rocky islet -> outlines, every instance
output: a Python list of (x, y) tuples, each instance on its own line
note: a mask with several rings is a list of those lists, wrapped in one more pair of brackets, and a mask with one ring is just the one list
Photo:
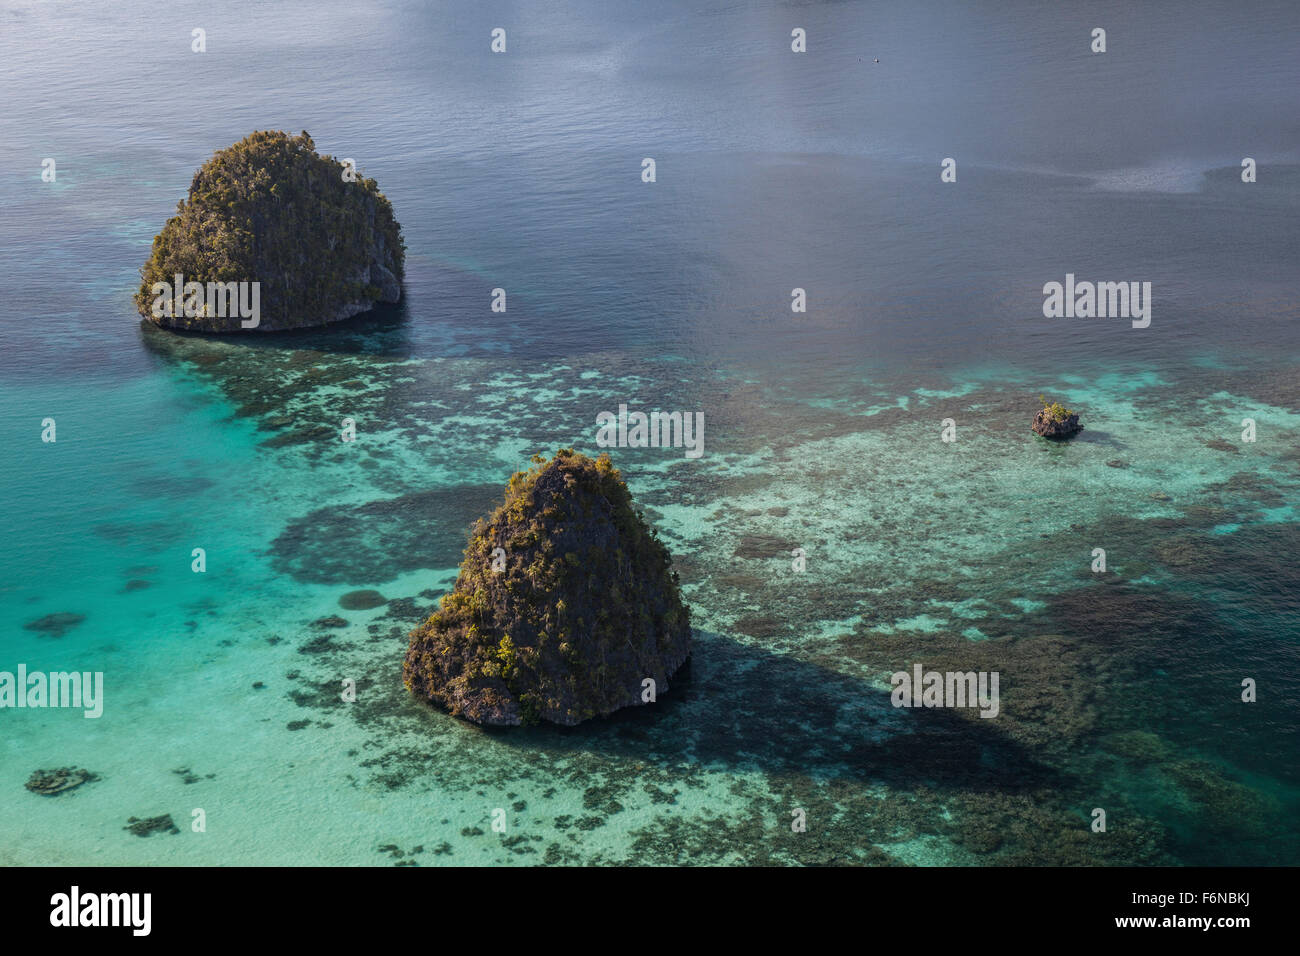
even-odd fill
[(180, 330), (208, 332), (273, 331), (325, 325), (401, 299), (405, 246), (392, 207), (374, 180), (356, 174), (355, 168), (316, 152), (314, 142), (305, 131), (296, 137), (277, 131), (258, 131), (212, 156), (195, 174), (187, 195), (153, 241), (152, 254), (141, 269), (141, 285), (134, 299), (141, 316), (161, 326)]
[(548, 722), (569, 725), (653, 700), (691, 654), (690, 612), (682, 601), (670, 553), (634, 506), (628, 488), (607, 454), (595, 459), (561, 448), (550, 461), (535, 455), (533, 468), (511, 477), (503, 504), (473, 529), (456, 584), (432, 616), (412, 633), (403, 669), (409, 690), (472, 722), (496, 725)]

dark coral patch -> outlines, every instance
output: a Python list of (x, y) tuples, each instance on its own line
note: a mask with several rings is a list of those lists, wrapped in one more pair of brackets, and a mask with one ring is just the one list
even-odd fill
[(465, 543), (465, 529), (490, 506), (499, 491), (488, 485), (455, 485), (369, 502), (360, 506), (319, 508), (290, 523), (272, 543), (271, 553), (276, 572), (306, 583), (340, 584), (389, 581), (409, 571), (455, 566)]
[(170, 814), (147, 818), (138, 818), (134, 816), (128, 818), (128, 825), (123, 828), (140, 837), (148, 837), (156, 833), (167, 833), (176, 835), (180, 833)]
[(35, 770), (25, 785), (27, 790), (45, 796), (52, 796), (71, 791), (85, 784), (100, 779), (98, 775), (83, 768), (66, 767), (50, 770)]
[(78, 625), (85, 620), (85, 615), (67, 612), (49, 614), (24, 624), (24, 629), (54, 637), (61, 637), (68, 630)]
[(368, 610), (387, 603), (387, 599), (379, 592), (375, 590), (355, 590), (342, 595), (339, 600), (339, 606), (346, 610)]

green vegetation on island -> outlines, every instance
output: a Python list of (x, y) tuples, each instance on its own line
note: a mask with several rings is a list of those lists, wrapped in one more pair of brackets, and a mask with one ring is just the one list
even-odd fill
[[(187, 196), (153, 241), (152, 254), (141, 269), (142, 283), (134, 299), (142, 316), (162, 326), (197, 331), (279, 330), (322, 325), (365, 311), (376, 303), (400, 300), (405, 248), (390, 202), (375, 183), (332, 157), (319, 155), (309, 134), (293, 136), (277, 131), (258, 131), (212, 156), (195, 174)], [(173, 284), (179, 274), (185, 283), (258, 283), (260, 319), (241, 326), (240, 315), (218, 315), (213, 308), (161, 310), (155, 283)], [(181, 296), (177, 289), (167, 299)]]
[(1041, 393), (1038, 398), (1044, 404), (1043, 413), (1047, 417), (1056, 422), (1065, 422), (1074, 412), (1058, 402), (1048, 403)]
[(412, 633), (403, 673), (409, 690), (477, 723), (507, 725), (545, 721), (568, 725), (644, 702), (667, 689), (667, 681), (689, 657), (691, 642), (690, 613), (682, 600), (670, 553), (634, 506), (625, 482), (606, 453), (595, 459), (561, 448), (551, 460), (535, 455), (532, 469), (511, 476), (503, 504), (473, 527), (457, 581), (436, 612)]
[(1079, 422), (1078, 414), (1057, 402), (1048, 402), (1040, 393), (1039, 398), (1044, 407), (1036, 413), (1031, 427), (1034, 432), (1042, 437), (1052, 439), (1066, 439), (1081, 431), (1083, 427)]

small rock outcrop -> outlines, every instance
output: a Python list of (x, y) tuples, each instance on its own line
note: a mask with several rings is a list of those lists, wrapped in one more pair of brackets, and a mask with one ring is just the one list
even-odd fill
[(1048, 439), (1057, 440), (1068, 439), (1083, 429), (1077, 414), (1058, 403), (1045, 404), (1045, 407), (1036, 413), (1031, 426), (1035, 434)]
[(98, 775), (83, 768), (64, 767), (55, 769), (34, 771), (24, 786), (31, 792), (45, 796), (53, 796), (74, 790), (84, 784), (99, 780)]
[[(306, 131), (297, 137), (276, 131), (260, 131), (213, 155), (195, 174), (187, 196), (153, 241), (152, 255), (141, 269), (142, 284), (134, 299), (141, 315), (163, 327), (208, 332), (271, 331), (325, 325), (370, 309), (377, 302), (395, 303), (400, 299), (405, 246), (390, 203), (374, 182), (329, 156), (319, 155)], [(246, 314), (257, 303), (256, 322)]]
[(163, 833), (177, 836), (180, 832), (169, 813), (159, 816), (147, 818), (129, 817), (125, 829), (137, 836), (146, 838), (156, 833)]
[(683, 602), (669, 552), (633, 505), (630, 492), (606, 453), (595, 459), (562, 448), (550, 461), (534, 456), (534, 468), (511, 477), (502, 506), (474, 526), (454, 589), (442, 598), (440, 608), (412, 633), (404, 664), (404, 682), (413, 693), (447, 708), (452, 714), (480, 724), (509, 725), (547, 721), (567, 726), (647, 701), (652, 680), (655, 694), (662, 693), (691, 650), (690, 614)]

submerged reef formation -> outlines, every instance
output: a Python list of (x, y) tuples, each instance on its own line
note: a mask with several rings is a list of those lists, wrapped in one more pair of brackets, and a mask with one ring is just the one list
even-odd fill
[(594, 459), (562, 448), (550, 461), (535, 455), (534, 467), (511, 477), (503, 504), (473, 527), (455, 586), (428, 620), (413, 631), (404, 664), (404, 682), (412, 692), (446, 707), (453, 714), (478, 723), (504, 726), (547, 721), (567, 726), (651, 699), (649, 678), (657, 695), (667, 689), (667, 681), (689, 657), (691, 645), (690, 613), (682, 600), (670, 553), (634, 506), (626, 484), (606, 453)]
[(1068, 439), (1083, 429), (1077, 414), (1057, 402), (1047, 404), (1044, 399), (1044, 408), (1037, 412), (1032, 423), (1032, 430), (1041, 437), (1057, 440)]
[(381, 606), (389, 602), (380, 592), (372, 589), (351, 591), (341, 596), (338, 603), (344, 610), (366, 610)]
[(40, 633), (55, 638), (61, 637), (70, 629), (77, 626), (85, 620), (85, 615), (69, 612), (60, 612), (49, 614), (24, 624), (24, 629)]
[(98, 775), (84, 768), (66, 767), (54, 769), (33, 771), (25, 786), (31, 792), (45, 796), (53, 796), (74, 790), (84, 784), (99, 780)]
[(154, 239), (151, 256), (141, 269), (142, 284), (134, 299), (142, 316), (164, 327), (209, 332), (268, 331), (316, 326), (334, 322), (370, 309), (377, 302), (398, 302), (404, 265), (404, 243), (390, 203), (375, 183), (329, 156), (319, 156), (307, 132), (295, 137), (278, 131), (260, 131), (215, 154), (195, 173), (188, 196)]
[(180, 831), (176, 826), (170, 814), (164, 814), (156, 817), (140, 818), (134, 816), (128, 817), (127, 826), (122, 828), (140, 837), (148, 837), (156, 833), (164, 833), (176, 836)]

